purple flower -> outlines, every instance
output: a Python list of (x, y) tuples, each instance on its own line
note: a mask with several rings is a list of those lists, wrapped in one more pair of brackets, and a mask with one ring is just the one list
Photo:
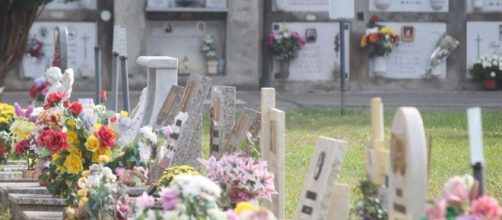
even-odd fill
[(145, 192), (142, 195), (136, 198), (136, 207), (138, 212), (141, 212), (146, 209), (153, 207), (155, 203), (155, 201), (154, 197), (150, 196)]
[(175, 209), (177, 205), (181, 202), (180, 193), (177, 191), (173, 189), (166, 188), (162, 188), (162, 189), (160, 193), (160, 198), (161, 198), (164, 210), (171, 210)]

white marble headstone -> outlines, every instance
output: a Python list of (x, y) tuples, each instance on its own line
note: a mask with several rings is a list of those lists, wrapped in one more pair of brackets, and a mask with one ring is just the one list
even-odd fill
[(327, 12), (329, 7), (329, 1), (327, 0), (307, 0), (309, 1), (301, 0), (274, 0), (274, 7), (276, 10), (283, 11), (292, 11), (313, 12)]
[(389, 201), (388, 205), (389, 211), (389, 219), (396, 220), (401, 220), (420, 219), (424, 216), (427, 197), (428, 176), (427, 153), (425, 135), (422, 118), (418, 110), (413, 107), (402, 107), (397, 110), (394, 118), (391, 130), (391, 164), (389, 178)]
[(466, 8), (468, 13), (479, 13), (498, 12), (502, 12), (502, 0), (465, 0), (466, 4)]
[(449, 12), (449, 0), (369, 0), (369, 10), (373, 12), (375, 11), (380, 12), (382, 11), (387, 12)]

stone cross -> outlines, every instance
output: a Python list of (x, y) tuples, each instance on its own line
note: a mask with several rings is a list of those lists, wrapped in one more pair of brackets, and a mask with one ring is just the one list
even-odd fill
[(210, 111), (211, 124), (210, 127), (210, 155), (219, 158), (220, 156), (220, 149), (225, 143), (227, 136), (230, 132), (235, 123), (235, 111), (236, 91), (236, 87), (222, 86), (213, 86), (211, 96), (212, 101)]
[(479, 34), (478, 34), (476, 39), (475, 39), (477, 43), (477, 58), (480, 58), (480, 43), (482, 40)]
[(234, 152), (240, 149), (241, 143), (249, 138), (253, 138), (257, 136), (260, 130), (261, 125), (260, 122), (260, 113), (254, 110), (247, 108), (243, 108), (243, 111), (237, 123), (233, 127), (231, 132), (227, 136), (226, 142), (222, 150), (222, 153), (229, 153)]
[(336, 182), (340, 173), (341, 163), (348, 146), (346, 142), (326, 137), (320, 137), (317, 141), (314, 151), (310, 161), (309, 170), (306, 177), (302, 192), (300, 195), (299, 204), (296, 210), (296, 219), (299, 220), (337, 219), (329, 215), (332, 208), (334, 191), (336, 190)]
[(386, 178), (388, 174), (389, 156), (389, 151), (385, 149), (384, 144), (384, 133), (383, 110), (383, 106), (381, 98), (373, 98), (371, 101), (371, 118), (372, 136), (370, 144), (366, 154), (366, 168), (369, 181), (376, 185), (380, 186), (385, 184)]
[(201, 167), (197, 160), (201, 155), (201, 146), (193, 146), (194, 143), (200, 143), (197, 139), (201, 138), (200, 136), (196, 137), (200, 132), (196, 130), (202, 126), (197, 124), (203, 123), (201, 115), (203, 108), (205, 99), (209, 92), (212, 81), (210, 78), (195, 74), (191, 74), (184, 91), (182, 102), (181, 109), (176, 116), (175, 121), (175, 126), (178, 126), (180, 130), (176, 139), (172, 146), (176, 152), (171, 164), (174, 165), (188, 165), (197, 168)]
[(422, 119), (418, 110), (413, 107), (400, 107), (397, 111), (394, 117), (391, 132), (391, 152), (390, 159), (391, 163), (389, 179), (389, 201), (388, 205), (389, 211), (389, 219), (396, 220), (420, 219), (424, 216), (427, 196), (428, 175), (427, 174), (427, 154), (425, 134)]
[(275, 108), (275, 88), (262, 88), (261, 93), (261, 124), (260, 139), (261, 157), (268, 162), (269, 169), (274, 175), (275, 186), (278, 194), (273, 196), (271, 201), (264, 201), (264, 207), (266, 207), (272, 211), (278, 219), (285, 219), (285, 113), (282, 111)]

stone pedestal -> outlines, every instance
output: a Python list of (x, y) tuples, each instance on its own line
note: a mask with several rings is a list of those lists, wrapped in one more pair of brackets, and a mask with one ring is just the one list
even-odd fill
[(177, 85), (178, 81), (177, 71), (178, 65), (178, 60), (175, 58), (164, 56), (142, 56), (137, 59), (138, 64), (147, 68), (147, 97), (144, 110), (142, 125), (149, 125), (151, 126), (155, 123), (155, 119), (159, 112), (172, 86)]

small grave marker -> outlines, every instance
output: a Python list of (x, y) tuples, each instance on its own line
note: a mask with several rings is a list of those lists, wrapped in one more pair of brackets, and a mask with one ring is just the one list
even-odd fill
[(317, 141), (310, 163), (309, 169), (296, 212), (296, 219), (302, 220), (321, 219), (334, 219), (328, 215), (332, 206), (333, 194), (335, 190), (336, 181), (340, 172), (342, 160), (347, 149), (347, 143), (343, 141), (325, 137), (320, 137)]
[(220, 86), (215, 86), (212, 90), (212, 102), (210, 112), (211, 121), (210, 132), (210, 155), (214, 156), (219, 157), (220, 148), (225, 144), (226, 137), (230, 132), (235, 123), (235, 111), (236, 91), (236, 87)]
[(385, 149), (384, 144), (384, 134), (383, 111), (383, 105), (380, 98), (373, 98), (371, 101), (371, 116), (372, 138), (368, 149), (366, 155), (366, 165), (367, 173), (369, 181), (376, 185), (384, 185), (388, 174), (389, 158), (389, 151)]
[(253, 138), (257, 136), (261, 126), (260, 123), (260, 113), (254, 110), (248, 108), (244, 108), (239, 120), (234, 126), (231, 131), (227, 136), (226, 142), (223, 148), (222, 152), (225, 153), (234, 152), (239, 149), (240, 149), (242, 141), (246, 141), (248, 137)]
[(473, 175), (475, 179), (479, 182), (479, 194), (480, 196), (484, 194), (484, 183), (483, 178), (484, 174), (483, 170), (484, 166), (483, 139), (481, 109), (481, 108), (477, 107), (475, 108), (470, 108), (467, 110), (468, 118), (469, 138), (469, 142), (471, 157), (471, 164), (473, 168)]

